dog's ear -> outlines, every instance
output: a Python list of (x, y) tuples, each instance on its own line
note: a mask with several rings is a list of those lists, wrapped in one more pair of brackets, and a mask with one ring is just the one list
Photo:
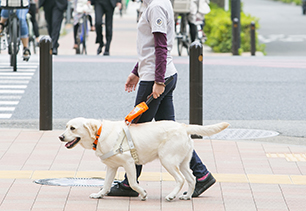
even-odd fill
[(91, 137), (91, 138), (95, 139), (96, 137), (96, 133), (98, 129), (98, 126), (97, 125), (92, 123), (91, 121), (88, 121), (83, 124), (84, 126), (88, 131)]

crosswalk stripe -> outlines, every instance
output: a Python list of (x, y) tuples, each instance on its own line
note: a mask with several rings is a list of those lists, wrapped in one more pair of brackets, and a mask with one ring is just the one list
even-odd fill
[(26, 64), (18, 65), (18, 71), (14, 72), (12, 71), (9, 63), (1, 63), (0, 66), (0, 119), (10, 119), (12, 116), (15, 109), (22, 97), (22, 94), (24, 94), (27, 87), (27, 85), (32, 78), (38, 68), (38, 65)]
[(0, 90), (0, 94), (22, 94), (26, 91), (23, 90)]
[(0, 114), (0, 118), (5, 119), (7, 119), (11, 118), (12, 114)]
[(22, 73), (19, 72), (15, 73), (4, 72), (0, 73), (1, 76), (12, 75), (31, 75), (31, 76), (35, 74), (33, 73), (24, 72)]
[(0, 84), (7, 84), (5, 83), (14, 84), (12, 83), (16, 84), (14, 83), (21, 84), (27, 84), (30, 82), (26, 80), (1, 80), (1, 77), (0, 79)]
[(0, 101), (0, 105), (17, 105), (19, 102), (20, 101)]
[(0, 85), (0, 89), (26, 89), (27, 86), (25, 85)]
[(0, 111), (14, 111), (15, 109), (15, 107), (0, 107)]
[(2, 95), (1, 94), (0, 99), (12, 99), (10, 100), (15, 99), (19, 99), (17, 100), (21, 99), (21, 96), (15, 95)]

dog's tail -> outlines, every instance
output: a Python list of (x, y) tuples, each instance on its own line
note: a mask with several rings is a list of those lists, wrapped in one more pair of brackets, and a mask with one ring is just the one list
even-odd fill
[(191, 134), (205, 136), (210, 136), (220, 132), (228, 127), (231, 124), (224, 122), (217, 124), (204, 126), (198, 125), (187, 125), (186, 124), (187, 128), (186, 130), (188, 134)]

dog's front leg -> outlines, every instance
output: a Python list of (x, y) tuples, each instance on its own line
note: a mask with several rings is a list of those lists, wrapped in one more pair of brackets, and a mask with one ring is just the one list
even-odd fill
[(90, 198), (95, 198), (93, 199), (102, 198), (109, 193), (111, 187), (117, 171), (117, 168), (112, 168), (107, 166), (106, 175), (106, 176), (103, 188), (97, 193), (94, 193), (90, 195)]

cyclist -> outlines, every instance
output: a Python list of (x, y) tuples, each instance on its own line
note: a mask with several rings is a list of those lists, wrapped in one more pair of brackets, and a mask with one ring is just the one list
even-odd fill
[[(77, 39), (76, 38), (78, 30), (79, 24), (79, 19), (83, 17), (81, 16), (85, 13), (88, 14), (92, 12), (93, 10), (90, 1), (86, 0), (74, 0), (74, 44), (73, 49), (78, 49)], [(90, 24), (92, 28), (91, 30), (93, 30), (93, 28), (92, 23)]]
[[(31, 53), (28, 47), (29, 38), (28, 35), (28, 26), (26, 20), (26, 16), (28, 12), (29, 8), (24, 8), (26, 9), (17, 9), (16, 12), (18, 19), (19, 17), (20, 23), (20, 36), (23, 46), (23, 59), (24, 61), (28, 61), (30, 57)], [(14, 11), (13, 10), (7, 9), (3, 9), (1, 10), (0, 29), (0, 34), (3, 31), (5, 23), (6, 23), (10, 13)], [(0, 4), (1, 4), (1, 0), (0, 0)]]

